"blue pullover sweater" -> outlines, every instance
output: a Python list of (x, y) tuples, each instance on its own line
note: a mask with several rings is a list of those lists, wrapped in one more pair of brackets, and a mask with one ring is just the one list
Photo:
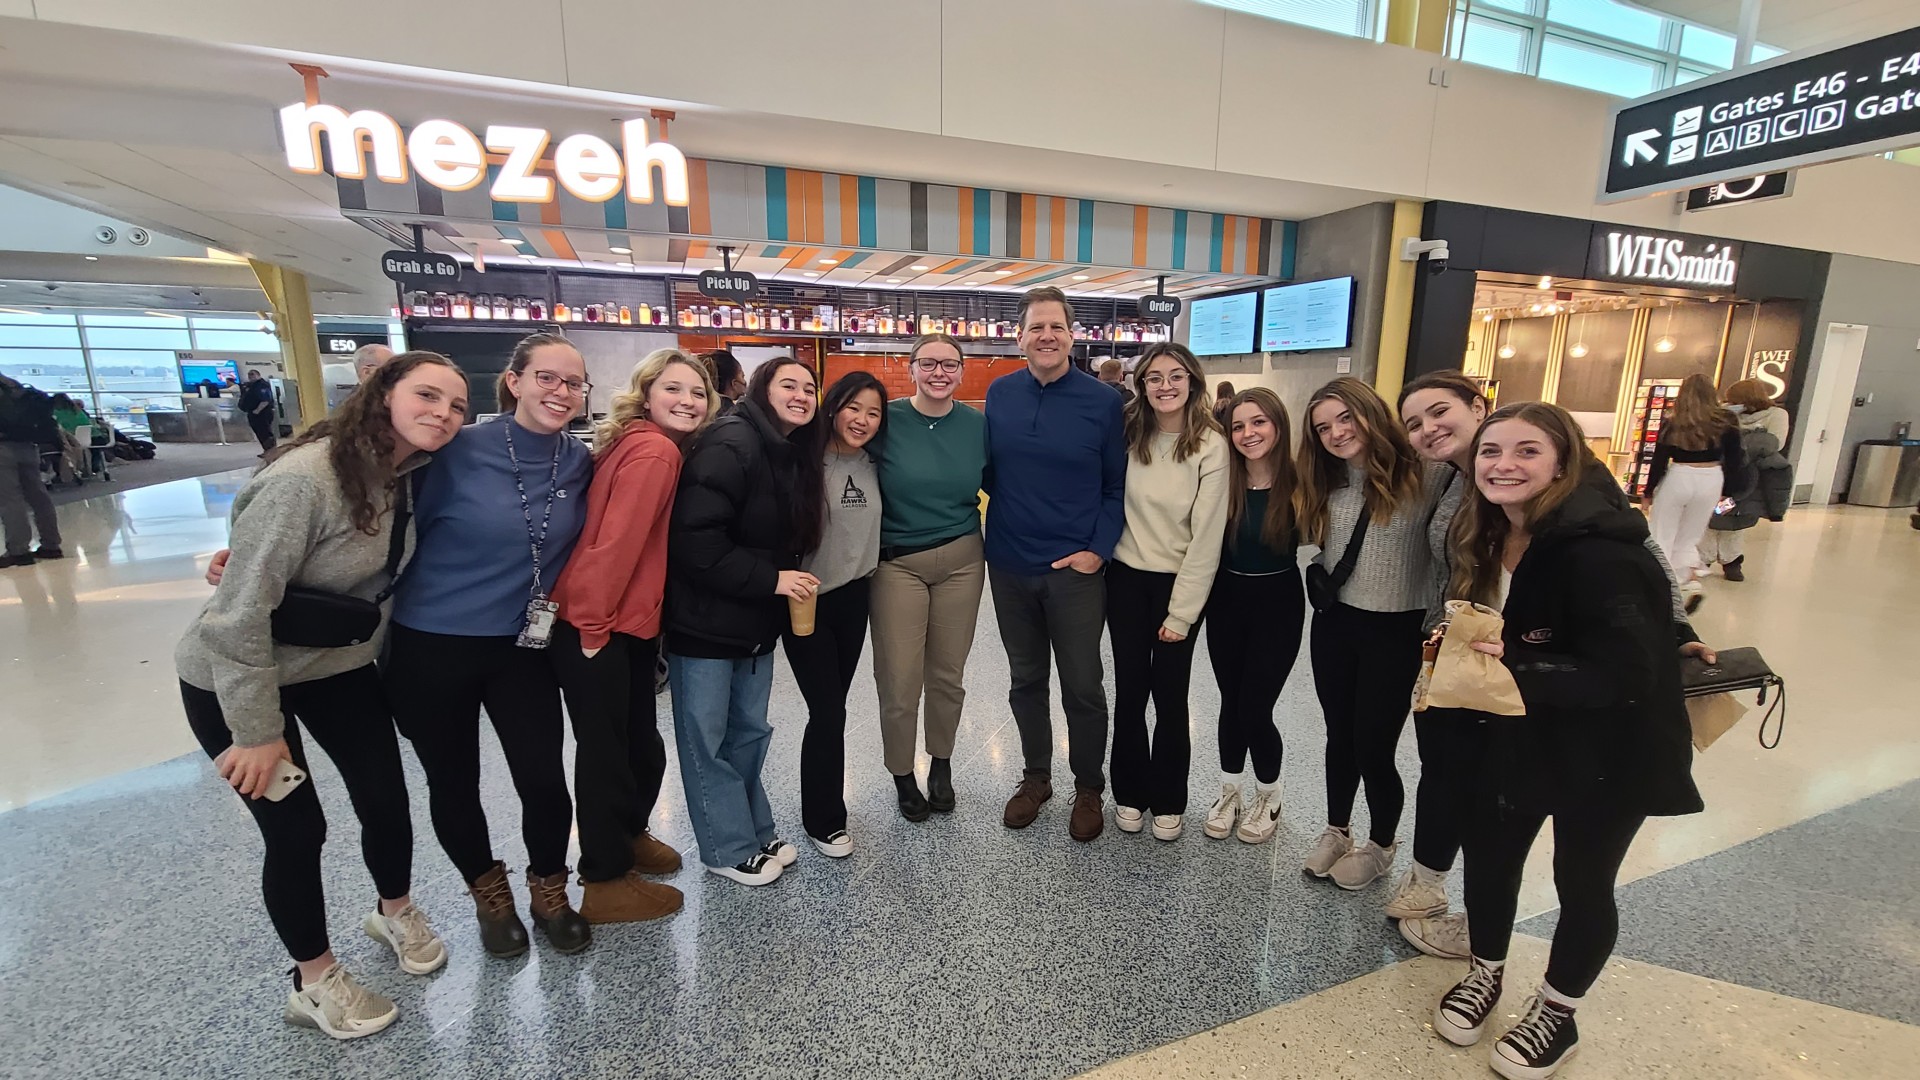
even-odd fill
[(1076, 368), (1044, 386), (1027, 369), (1002, 376), (991, 384), (986, 397), (987, 489), (989, 500), (984, 553), (990, 565), (1006, 572), (1030, 576), (1051, 573), (1053, 562), (1085, 549), (1110, 560), (1123, 529), (1126, 464), (1122, 398), (1110, 388)]

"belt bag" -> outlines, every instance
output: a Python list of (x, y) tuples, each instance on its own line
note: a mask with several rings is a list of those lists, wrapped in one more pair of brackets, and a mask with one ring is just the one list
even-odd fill
[(1358, 522), (1346, 548), (1333, 571), (1329, 572), (1316, 561), (1306, 567), (1304, 580), (1307, 597), (1315, 611), (1326, 611), (1338, 603), (1339, 593), (1354, 571), (1369, 524), (1370, 514), (1363, 499)]
[(383, 619), (381, 605), (390, 597), (398, 583), (396, 574), (404, 550), (406, 529), (410, 519), (406, 483), (398, 485), (386, 567), (388, 583), (372, 600), (305, 586), (288, 586), (270, 621), (272, 638), (278, 644), (308, 648), (342, 648), (365, 644), (375, 639)]

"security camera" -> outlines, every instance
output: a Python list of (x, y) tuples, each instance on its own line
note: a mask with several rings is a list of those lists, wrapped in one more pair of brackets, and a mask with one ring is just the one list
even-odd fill
[(1436, 274), (1443, 273), (1446, 269), (1450, 254), (1448, 242), (1444, 240), (1427, 240), (1409, 237), (1404, 240), (1401, 251), (1402, 261), (1417, 262), (1424, 257), (1427, 261), (1429, 272)]

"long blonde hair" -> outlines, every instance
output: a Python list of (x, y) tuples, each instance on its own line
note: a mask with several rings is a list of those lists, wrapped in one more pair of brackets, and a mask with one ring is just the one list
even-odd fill
[(1265, 413), (1275, 429), (1274, 446), (1268, 453), (1274, 472), (1260, 531), (1261, 541), (1271, 550), (1284, 551), (1289, 547), (1288, 534), (1294, 529), (1296, 513), (1293, 503), (1298, 493), (1295, 468), (1288, 446), (1292, 441), (1289, 417), (1283, 403), (1276, 393), (1266, 387), (1254, 387), (1232, 396), (1225, 410), (1229, 448), (1229, 486), (1226, 534), (1230, 545), (1236, 541), (1241, 522), (1246, 514), (1249, 471), (1246, 458), (1231, 440), (1232, 415), (1242, 405), (1251, 404)]
[(1663, 434), (1672, 446), (1679, 449), (1697, 451), (1711, 449), (1728, 430), (1735, 426), (1733, 415), (1721, 406), (1712, 380), (1703, 374), (1696, 373), (1687, 377), (1681, 385), (1671, 416), (1666, 420)]
[(701, 422), (701, 429), (714, 418), (714, 409), (718, 396), (707, 366), (688, 352), (675, 348), (662, 348), (649, 354), (634, 368), (626, 389), (614, 394), (608, 416), (595, 426), (593, 452), (596, 458), (603, 456), (617, 444), (629, 424), (645, 417), (646, 401), (652, 387), (663, 375), (667, 368), (675, 364), (684, 365), (698, 376), (709, 406), (708, 414)]
[(1344, 404), (1367, 443), (1364, 465), (1364, 506), (1374, 524), (1385, 524), (1421, 493), (1424, 481), (1422, 467), (1402, 425), (1393, 418), (1386, 404), (1369, 384), (1345, 375), (1319, 388), (1309, 400), (1297, 458), (1300, 534), (1305, 543), (1324, 545), (1329, 521), (1328, 501), (1332, 492), (1346, 485), (1346, 463), (1328, 451), (1314, 431), (1313, 413), (1318, 404), (1333, 399)]
[[(1477, 483), (1477, 464), (1471, 464), (1467, 488), (1450, 528), (1448, 543), (1453, 567), (1448, 596), (1490, 605), (1497, 597), (1505, 543), (1513, 528), (1505, 511), (1489, 502)], [(1589, 466), (1599, 465), (1576, 420), (1560, 406), (1542, 402), (1527, 402), (1500, 407), (1485, 419), (1474, 436), (1472, 460), (1477, 463), (1480, 442), (1495, 424), (1510, 420), (1528, 423), (1542, 431), (1555, 448), (1560, 470), (1554, 481), (1524, 504), (1523, 517), (1530, 534), (1579, 487)]]
[(1147, 396), (1145, 378), (1152, 363), (1162, 357), (1172, 357), (1187, 374), (1188, 396), (1184, 408), (1183, 427), (1174, 445), (1173, 460), (1180, 463), (1200, 451), (1209, 431), (1219, 432), (1220, 426), (1213, 416), (1211, 404), (1205, 397), (1205, 376), (1196, 357), (1186, 346), (1176, 343), (1157, 343), (1149, 347), (1140, 358), (1133, 372), (1135, 399), (1124, 407), (1124, 427), (1128, 447), (1133, 457), (1141, 464), (1151, 464), (1153, 439), (1158, 430), (1153, 410)]

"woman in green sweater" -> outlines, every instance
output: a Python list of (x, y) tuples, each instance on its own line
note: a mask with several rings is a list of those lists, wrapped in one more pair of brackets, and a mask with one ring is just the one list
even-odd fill
[[(887, 437), (877, 462), (883, 501), (880, 563), (872, 579), (871, 621), (885, 763), (896, 782), (900, 812), (910, 821), (925, 821), (932, 811), (951, 812), (955, 804), (950, 763), (965, 696), (963, 681), (985, 579), (978, 501), (986, 463), (984, 415), (954, 398), (961, 384), (964, 364), (959, 344), (947, 334), (928, 334), (915, 341), (909, 355), (915, 393), (888, 406)], [(926, 748), (931, 758), (924, 796), (914, 775), (918, 721), (923, 694), (925, 699)]]

